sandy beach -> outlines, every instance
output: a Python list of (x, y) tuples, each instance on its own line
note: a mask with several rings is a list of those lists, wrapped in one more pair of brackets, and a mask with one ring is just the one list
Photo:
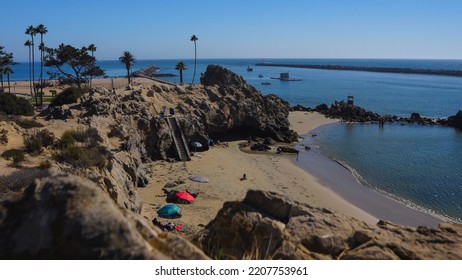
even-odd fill
[[(308, 173), (302, 166), (308, 163), (298, 162), (293, 155), (278, 155), (271, 151), (265, 154), (247, 153), (240, 149), (239, 145), (247, 141), (234, 141), (225, 146), (214, 146), (209, 151), (199, 152), (188, 162), (167, 163), (162, 161), (152, 163), (152, 179), (148, 187), (139, 190), (143, 203), (142, 215), (150, 219), (157, 217), (156, 210), (166, 203), (166, 198), (162, 189), (166, 184), (180, 180), (185, 182), (171, 189), (182, 191), (188, 190), (199, 194), (194, 203), (180, 205), (182, 209), (182, 217), (172, 221), (177, 224), (183, 224), (189, 229), (189, 233), (195, 233), (213, 219), (221, 208), (224, 202), (243, 199), (248, 189), (259, 189), (280, 192), (294, 200), (317, 207), (324, 207), (343, 214), (354, 217), (373, 226), (381, 219), (409, 226), (427, 225), (434, 226), (443, 221), (432, 216), (410, 208), (400, 203), (363, 186), (357, 182), (350, 172), (338, 164), (320, 155), (305, 157), (312, 166)], [(319, 126), (338, 122), (338, 120), (329, 119), (318, 113), (291, 112), (289, 116), (291, 127), (301, 135), (305, 134)], [(205, 184), (196, 183), (187, 178), (192, 175), (199, 175), (208, 178), (210, 182)], [(239, 180), (245, 172), (248, 180)], [(159, 219), (165, 223), (171, 220)]]
[[(182, 205), (182, 217), (172, 221), (185, 225), (192, 232), (196, 232), (213, 219), (221, 208), (224, 202), (243, 199), (248, 189), (261, 189), (282, 193), (297, 201), (319, 207), (325, 207), (344, 214), (355, 217), (372, 225), (376, 224), (378, 219), (353, 205), (322, 184), (320, 180), (294, 164), (290, 155), (277, 155), (273, 152), (266, 154), (247, 153), (240, 150), (239, 144), (247, 141), (234, 141), (228, 143), (228, 146), (215, 146), (205, 152), (199, 152), (188, 162), (169, 163), (165, 162), (153, 162), (152, 167), (152, 179), (148, 187), (139, 190), (143, 203), (143, 215), (151, 219), (156, 217), (156, 210), (166, 203), (162, 188), (168, 183), (180, 180), (186, 182), (172, 189), (183, 191), (188, 190), (199, 194), (195, 202), (191, 204)], [(305, 133), (321, 125), (337, 122), (317, 113), (293, 112), (289, 115), (292, 128), (301, 133)], [(196, 183), (187, 179), (191, 175), (199, 175), (208, 178), (210, 182), (205, 184)], [(248, 180), (239, 180), (245, 172)], [(165, 223), (169, 220), (161, 220)]]

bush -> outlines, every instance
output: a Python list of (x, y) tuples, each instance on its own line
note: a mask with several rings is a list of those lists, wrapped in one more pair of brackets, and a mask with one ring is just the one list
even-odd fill
[(34, 120), (24, 119), (20, 118), (15, 121), (20, 127), (27, 129), (30, 128), (42, 127), (44, 126), (40, 123)]
[[(87, 168), (95, 166), (99, 168), (103, 168), (106, 167), (111, 168), (110, 163), (111, 155), (107, 149), (99, 144), (102, 140), (95, 128), (89, 128), (85, 130), (79, 129), (77, 130), (65, 131), (62, 136), (59, 143), (60, 150), (53, 156), (57, 161), (67, 163), (77, 168)], [(76, 145), (77, 142), (85, 145), (81, 146)]]
[(124, 137), (124, 135), (122, 130), (120, 126), (116, 125), (111, 125), (110, 127), (111, 131), (106, 135), (111, 138), (112, 137), (118, 137), (116, 138), (123, 139)]
[(76, 103), (83, 93), (83, 90), (78, 88), (72, 87), (66, 89), (60, 93), (51, 101), (50, 106), (60, 106), (60, 105)]
[(48, 160), (40, 162), (39, 166), (37, 167), (40, 169), (48, 169), (52, 167), (52, 163), (49, 161)]
[(46, 129), (45, 129), (27, 137), (25, 137), (24, 142), (26, 149), (27, 152), (33, 154), (40, 154), (42, 150), (43, 147), (48, 147), (54, 144), (55, 140), (55, 137), (53, 133)]
[(34, 111), (34, 109), (32, 105), (25, 99), (21, 97), (18, 97), (13, 94), (7, 93), (3, 93), (1, 94), (0, 95), (0, 111), (12, 115), (33, 115)]
[(13, 160), (13, 164), (15, 164), (15, 165), (23, 161), (24, 161), (25, 157), (24, 153), (22, 150), (14, 149), (9, 149), (11, 150), (7, 150), (2, 153), (2, 157), (3, 157), (6, 159), (11, 159)]
[(95, 166), (101, 169), (108, 166), (110, 155), (108, 151), (105, 147), (99, 145), (92, 147), (81, 147), (72, 145), (62, 149), (54, 156), (57, 161), (67, 163), (77, 168), (87, 168)]

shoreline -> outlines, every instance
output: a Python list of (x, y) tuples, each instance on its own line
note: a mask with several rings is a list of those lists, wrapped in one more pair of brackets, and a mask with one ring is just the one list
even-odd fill
[(292, 163), (302, 168), (307, 172), (318, 178), (321, 183), (347, 201), (362, 210), (379, 219), (388, 221), (395, 224), (414, 227), (421, 226), (426, 226), (435, 227), (440, 223), (447, 222), (441, 217), (431, 214), (412, 207), (376, 190), (369, 186), (363, 184), (355, 177), (351, 169), (336, 161), (326, 156), (316, 149), (311, 148), (308, 152), (301, 151), (301, 156), (299, 156), (298, 161), (294, 160)]

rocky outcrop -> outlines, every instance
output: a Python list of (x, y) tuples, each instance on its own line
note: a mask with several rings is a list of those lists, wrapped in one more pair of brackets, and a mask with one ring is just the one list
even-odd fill
[(458, 113), (456, 115), (449, 117), (447, 121), (449, 126), (456, 127), (454, 128), (462, 129), (462, 110), (460, 111), (458, 111)]
[[(359, 122), (364, 123), (366, 122), (385, 123), (399, 122), (404, 123), (412, 123), (424, 125), (448, 125), (448, 119), (434, 119), (423, 117), (418, 113), (414, 112), (408, 118), (391, 115), (385, 115), (383, 116), (373, 112), (365, 110), (365, 109), (348, 103), (344, 101), (335, 101), (330, 107), (326, 104), (321, 104), (315, 107), (314, 111), (321, 113), (328, 117), (340, 119), (347, 122)], [(293, 109), (305, 111), (310, 109), (297, 104)]]
[(353, 218), (334, 213), (326, 209), (317, 208), (295, 202), (277, 193), (261, 191), (249, 190), (243, 202), (226, 202), (213, 221), (207, 225), (205, 229), (195, 237), (195, 241), (199, 243), (207, 254), (214, 257), (270, 259), (462, 259), (462, 225), (456, 224), (440, 224), (438, 228), (419, 227), (415, 228), (399, 226), (383, 221), (378, 222), (377, 227), (372, 227), (363, 222)]
[(207, 259), (204, 253), (182, 238), (169, 233), (159, 232), (149, 221), (130, 211), (120, 208), (99, 188), (92, 182), (78, 177), (68, 176), (57, 176), (37, 180), (22, 193), (12, 200), (0, 202), (0, 259)]

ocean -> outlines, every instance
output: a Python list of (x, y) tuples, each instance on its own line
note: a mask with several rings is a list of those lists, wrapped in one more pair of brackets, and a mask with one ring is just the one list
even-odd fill
[[(371, 124), (340, 124), (322, 126), (316, 130), (317, 137), (306, 137), (306, 144), (313, 148), (313, 152), (317, 152), (348, 167), (353, 175), (365, 186), (412, 207), (462, 223), (462, 132), (451, 128), (432, 126), (387, 124), (383, 127)], [(462, 60), (396, 60), (374, 59), (198, 59), (195, 83), (209, 64), (218, 64), (244, 77), (245, 80), (265, 94), (274, 93), (294, 105), (299, 104), (309, 107), (313, 107), (322, 103), (330, 104), (336, 101), (345, 100), (348, 95), (354, 95), (356, 105), (383, 115), (389, 114), (408, 117), (414, 112), (433, 118), (444, 118), (455, 114), (462, 109), (462, 78), (430, 75), (362, 72), (254, 66), (257, 62), (288, 63), (380, 67), (391, 67), (427, 69), (462, 70)], [(138, 60), (133, 67), (135, 71), (150, 65), (160, 66), (160, 73), (179, 73), (173, 68), (181, 59), (172, 60)], [(126, 71), (120, 61), (102, 61), (98, 63), (110, 77), (124, 76)], [(11, 80), (28, 80), (28, 62), (15, 65)], [(184, 83), (192, 82), (194, 63), (193, 59), (183, 59), (186, 63), (187, 69), (184, 73)], [(301, 81), (285, 82), (269, 78), (278, 77), (281, 72), (289, 72), (291, 77), (303, 79)], [(164, 78), (172, 82), (179, 82), (179, 77)], [(253, 72), (246, 71), (248, 65), (253, 65)], [(300, 156), (311, 156), (308, 152)], [(270, 82), (264, 86), (262, 82)], [(309, 170), (310, 166), (303, 166)]]

